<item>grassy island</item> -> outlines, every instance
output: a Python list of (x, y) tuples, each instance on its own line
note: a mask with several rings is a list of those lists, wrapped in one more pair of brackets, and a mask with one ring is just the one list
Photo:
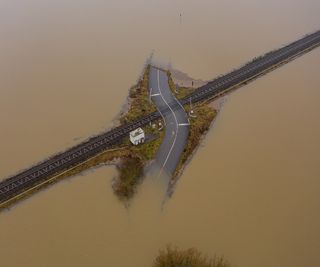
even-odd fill
[(227, 261), (222, 257), (218, 257), (216, 256), (212, 258), (207, 257), (207, 256), (202, 254), (201, 252), (194, 248), (187, 249), (185, 250), (181, 250), (175, 247), (168, 245), (165, 250), (160, 250), (160, 252), (153, 263), (152, 267), (210, 267), (229, 267), (231, 266), (228, 261)]

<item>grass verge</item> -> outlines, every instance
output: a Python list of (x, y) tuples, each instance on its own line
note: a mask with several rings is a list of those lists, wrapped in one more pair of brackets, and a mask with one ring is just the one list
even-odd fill
[(148, 65), (145, 70), (141, 78), (136, 85), (130, 88), (129, 93), (129, 99), (128, 97), (129, 106), (128, 111), (120, 116), (120, 123), (125, 124), (134, 120), (141, 116), (155, 111), (156, 109), (154, 105), (150, 102), (149, 95), (149, 91), (148, 87), (149, 79), (150, 65)]
[[(211, 107), (206, 103), (200, 103), (198, 104), (194, 104), (192, 108), (196, 117), (189, 117), (190, 123), (189, 134), (187, 143), (182, 154), (179, 162), (175, 172), (172, 178), (173, 182), (177, 178), (182, 171), (185, 164), (190, 157), (198, 146), (203, 136), (209, 129), (211, 124), (217, 113), (217, 111)], [(177, 89), (173, 81), (170, 71), (167, 71), (169, 85), (172, 92), (178, 99), (182, 98), (193, 91), (194, 91), (194, 88), (182, 87)], [(190, 106), (186, 106), (185, 110), (188, 114), (190, 110)]]
[[(217, 113), (217, 111), (211, 107), (205, 104), (198, 104), (193, 107), (194, 113), (196, 118), (190, 117), (190, 124), (188, 140), (186, 145), (182, 154), (176, 170), (172, 178), (173, 180), (181, 174), (184, 166), (187, 161), (191, 156), (200, 143), (202, 138), (209, 129), (211, 124), (215, 117)], [(186, 107), (186, 112), (190, 112), (190, 107)]]

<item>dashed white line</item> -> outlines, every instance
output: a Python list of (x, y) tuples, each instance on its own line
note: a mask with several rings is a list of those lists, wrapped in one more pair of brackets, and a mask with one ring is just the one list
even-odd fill
[[(166, 122), (164, 116), (161, 111), (157, 106), (158, 105), (154, 105), (156, 106), (156, 108), (160, 114), (162, 118), (164, 125), (165, 126), (166, 126)], [(150, 95), (150, 96), (150, 100), (152, 96), (156, 95), (160, 95), (158, 92), (157, 94)], [(152, 90), (152, 86), (150, 89), (150, 94), (151, 94)]]
[[(185, 114), (187, 114), (184, 108), (180, 102), (175, 96), (176, 95), (172, 94), (175, 100), (180, 106), (184, 111)], [(188, 121), (189, 123), (189, 118)]]
[(167, 162), (175, 144), (177, 137), (179, 128), (178, 126), (178, 122), (175, 114), (171, 107), (169, 106), (167, 102), (164, 98), (162, 94), (160, 86), (159, 73), (160, 73), (158, 69), (157, 71), (158, 89), (163, 100), (167, 106), (168, 106), (172, 113), (176, 122), (176, 131), (174, 140), (166, 158), (163, 164), (159, 173), (158, 178), (161, 175), (165, 165)]

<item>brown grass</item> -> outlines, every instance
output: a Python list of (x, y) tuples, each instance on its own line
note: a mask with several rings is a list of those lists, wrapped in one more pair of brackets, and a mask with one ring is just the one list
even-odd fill
[(149, 91), (148, 89), (150, 66), (147, 66), (143, 75), (139, 82), (129, 90), (129, 96), (130, 106), (127, 112), (126, 113), (121, 115), (120, 120), (121, 124), (125, 124), (138, 118), (139, 117), (155, 111), (156, 109), (154, 105), (154, 104), (149, 101)]
[[(188, 159), (192, 154), (199, 144), (203, 135), (208, 131), (212, 122), (216, 115), (216, 110), (207, 105), (203, 104), (200, 104), (193, 107), (194, 112), (197, 117), (195, 118), (190, 118), (190, 124), (189, 135), (187, 143), (183, 152), (179, 163), (176, 171), (173, 177), (173, 180), (180, 173), (184, 165)], [(190, 107), (186, 107), (186, 112), (189, 112)]]
[(164, 132), (160, 132), (158, 137), (152, 141), (136, 146), (130, 146), (127, 150), (129, 156), (122, 157), (122, 163), (118, 166), (119, 176), (116, 181), (113, 187), (115, 192), (120, 199), (124, 200), (128, 200), (133, 197), (137, 187), (142, 180), (143, 176), (143, 170), (145, 165), (149, 160), (153, 159), (161, 143), (163, 138)]
[(204, 255), (196, 249), (192, 248), (185, 250), (179, 250), (178, 248), (168, 245), (165, 250), (160, 250), (159, 256), (155, 260), (152, 266), (155, 267), (230, 267), (231, 265), (222, 257), (216, 257), (210, 258)]
[(167, 73), (169, 86), (172, 92), (175, 96), (176, 98), (181, 99), (183, 98), (194, 91), (195, 89), (196, 88), (188, 87), (179, 87), (178, 89), (174, 82), (172, 78), (172, 75), (170, 71), (168, 69)]

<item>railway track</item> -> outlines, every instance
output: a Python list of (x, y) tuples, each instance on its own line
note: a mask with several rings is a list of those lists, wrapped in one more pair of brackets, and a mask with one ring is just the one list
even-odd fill
[(292, 60), (306, 52), (315, 48), (320, 45), (320, 31), (318, 31), (277, 50), (275, 50), (255, 59), (243, 66), (223, 76), (218, 78), (199, 88), (192, 93), (182, 99), (181, 103), (185, 105), (191, 102), (189, 101), (196, 102), (217, 97), (231, 90), (236, 86), (243, 85), (259, 76), (268, 72), (279, 66)]
[[(44, 183), (54, 176), (67, 170), (81, 163), (120, 142), (131, 131), (139, 127), (144, 126), (150, 122), (160, 118), (159, 112), (154, 112), (129, 123), (115, 128), (107, 132), (92, 138), (59, 154), (53, 156), (34, 166), (0, 182), (0, 207), (9, 201), (40, 184)], [(218, 97), (233, 90), (278, 67), (315, 48), (320, 45), (320, 31), (317, 31), (281, 48), (268, 53), (255, 59), (243, 66), (223, 76), (219, 77), (205, 85), (197, 89), (192, 93), (181, 100), (181, 104), (185, 105)]]

